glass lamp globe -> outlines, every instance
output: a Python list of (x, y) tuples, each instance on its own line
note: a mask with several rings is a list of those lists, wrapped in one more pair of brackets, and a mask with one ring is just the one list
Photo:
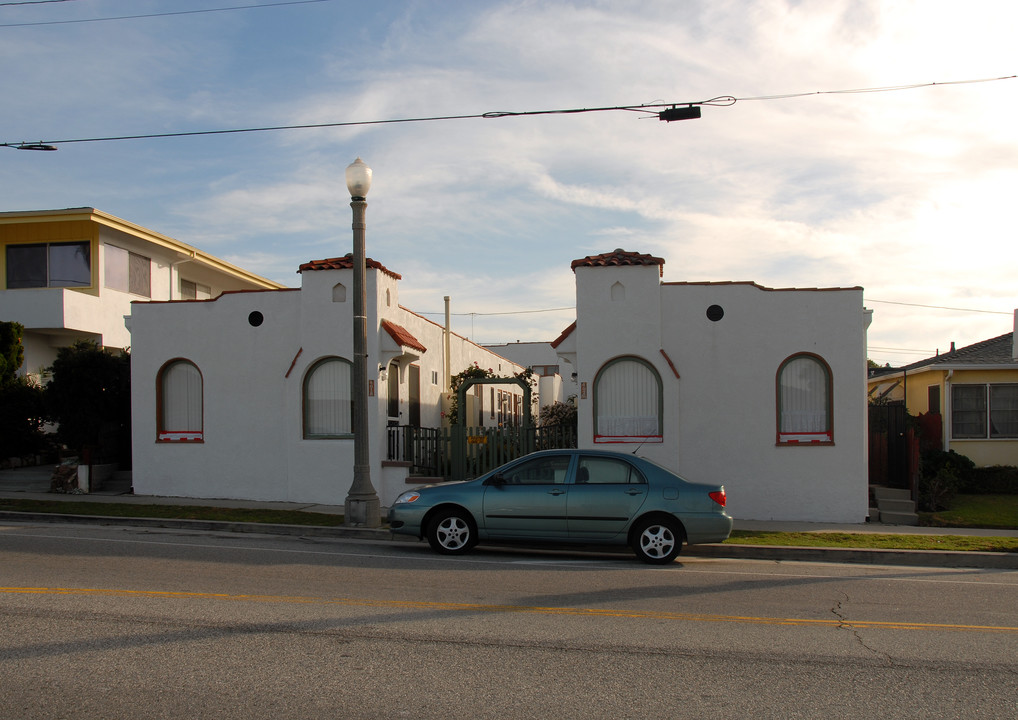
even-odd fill
[(359, 157), (347, 167), (345, 172), (346, 182), (348, 189), (352, 198), (365, 198), (371, 186), (372, 175), (372, 171)]

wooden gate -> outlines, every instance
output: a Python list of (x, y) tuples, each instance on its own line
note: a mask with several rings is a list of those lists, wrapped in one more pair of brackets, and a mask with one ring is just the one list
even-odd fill
[(888, 487), (913, 490), (913, 477), (917, 469), (918, 461), (918, 443), (914, 429), (908, 424), (905, 404), (897, 403), (884, 405), (869, 405), (869, 484)]

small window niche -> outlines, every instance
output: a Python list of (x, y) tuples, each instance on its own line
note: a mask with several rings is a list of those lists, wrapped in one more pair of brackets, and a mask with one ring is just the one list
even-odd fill
[(340, 303), (346, 302), (347, 291), (345, 286), (341, 283), (337, 283), (332, 290), (332, 298), (333, 302)]
[(624, 301), (626, 296), (626, 291), (625, 287), (622, 283), (617, 281), (610, 287), (610, 296), (612, 301)]

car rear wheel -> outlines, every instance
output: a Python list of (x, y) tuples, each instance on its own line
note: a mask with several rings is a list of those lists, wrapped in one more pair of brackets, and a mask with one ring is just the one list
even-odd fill
[(432, 549), (443, 554), (461, 554), (467, 552), (475, 545), (477, 540), (475, 527), (471, 518), (463, 511), (451, 508), (437, 511), (428, 526), (427, 539)]
[(683, 534), (681, 525), (677, 520), (661, 517), (652, 517), (639, 522), (634, 531), (632, 547), (637, 557), (644, 562), (652, 564), (666, 564), (672, 562), (681, 550)]

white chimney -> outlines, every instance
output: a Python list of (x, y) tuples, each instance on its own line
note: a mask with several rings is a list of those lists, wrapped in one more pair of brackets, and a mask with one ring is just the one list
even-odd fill
[(1018, 362), (1018, 309), (1014, 309), (1014, 325), (1012, 341), (1012, 359)]

